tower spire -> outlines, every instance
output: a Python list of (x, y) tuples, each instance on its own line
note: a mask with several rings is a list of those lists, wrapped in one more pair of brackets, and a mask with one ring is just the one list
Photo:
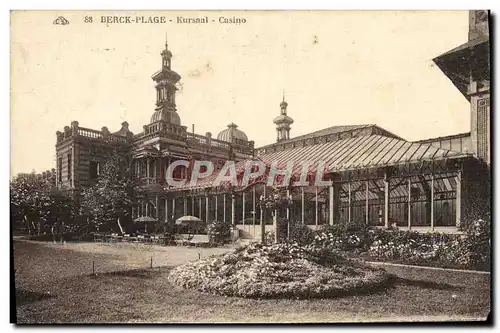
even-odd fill
[(276, 124), (277, 136), (277, 141), (286, 140), (290, 139), (290, 125), (293, 124), (293, 119), (287, 115), (287, 108), (288, 104), (285, 100), (285, 93), (283, 89), (283, 94), (282, 101), (280, 104), (280, 115), (272, 121)]
[(179, 125), (180, 121), (179, 117), (176, 113), (175, 95), (177, 90), (176, 85), (181, 78), (179, 74), (172, 70), (171, 66), (172, 52), (168, 48), (168, 43), (167, 34), (165, 31), (165, 49), (161, 51), (162, 65), (161, 70), (157, 71), (151, 78), (155, 81), (156, 95), (156, 106), (154, 114), (151, 121), (152, 123), (156, 121), (161, 120)]

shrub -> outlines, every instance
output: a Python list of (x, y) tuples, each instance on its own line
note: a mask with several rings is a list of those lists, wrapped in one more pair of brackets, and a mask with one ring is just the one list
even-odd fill
[(300, 245), (308, 245), (313, 243), (315, 234), (313, 230), (306, 225), (296, 222), (292, 223), (290, 227), (290, 231), (289, 242), (296, 243)]
[[(296, 243), (300, 245), (307, 245), (312, 243), (314, 239), (314, 231), (306, 225), (299, 222), (294, 221), (290, 221), (286, 219), (278, 219), (279, 243)], [(265, 243), (270, 244), (275, 242), (274, 235), (275, 235), (274, 231), (266, 232), (264, 237)]]
[(491, 260), (491, 221), (488, 217), (487, 219), (479, 219), (474, 221), (468, 225), (465, 231), (466, 235), (467, 249), (469, 250), (471, 258), (471, 264), (474, 268), (479, 269), (490, 270)]
[(407, 231), (395, 230), (391, 231), (379, 230), (375, 230), (370, 233), (371, 243), (368, 253), (371, 257), (380, 260), (395, 261), (407, 264), (413, 264), (453, 268), (486, 270), (490, 270), (490, 224), (488, 220), (478, 220), (469, 224), (465, 234), (459, 235), (455, 234), (435, 233), (422, 233), (414, 231)]
[(226, 223), (222, 221), (212, 221), (208, 224), (207, 229), (207, 234), (209, 238), (209, 242), (213, 244), (223, 244), (230, 235), (231, 228), (229, 223)]
[(320, 246), (332, 249), (338, 249), (346, 251), (356, 250), (361, 251), (366, 251), (369, 247), (371, 240), (369, 234), (369, 226), (364, 223), (349, 222), (345, 224), (327, 225), (323, 225), (316, 231), (314, 239), (312, 243), (316, 246)]

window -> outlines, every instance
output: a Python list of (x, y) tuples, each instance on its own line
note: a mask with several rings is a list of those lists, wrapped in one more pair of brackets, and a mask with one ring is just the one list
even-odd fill
[(488, 141), (489, 130), (488, 129), (488, 120), (489, 116), (488, 111), (488, 98), (478, 100), (477, 111), (477, 133), (478, 149), (477, 154), (479, 158), (486, 160), (488, 159), (489, 152)]
[(58, 172), (57, 170), (58, 178), (58, 182), (61, 183), (62, 181), (62, 164), (63, 160), (61, 156), (58, 160)]
[(68, 169), (67, 178), (69, 180), (71, 180), (72, 172), (72, 166), (71, 153), (67, 154), (67, 165)]
[(185, 179), (186, 177), (186, 170), (187, 170), (185, 166), (184, 165), (180, 165), (175, 168), (172, 173), (172, 177), (175, 179)]
[(92, 161), (90, 162), (89, 175), (91, 180), (93, 180), (97, 178), (99, 176), (100, 170), (99, 171), (100, 167), (99, 162)]

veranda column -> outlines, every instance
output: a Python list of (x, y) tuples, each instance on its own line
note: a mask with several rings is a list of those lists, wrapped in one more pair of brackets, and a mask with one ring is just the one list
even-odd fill
[(407, 197), (408, 203), (408, 230), (411, 230), (411, 177), (409, 177), (408, 180), (408, 199)]
[(351, 183), (349, 180), (348, 185), (348, 222), (351, 222), (352, 206), (351, 188)]
[(305, 204), (304, 191), (304, 187), (301, 187), (301, 220), (302, 224), (305, 224)]
[(152, 176), (156, 181), (157, 175), (157, 164), (158, 162), (156, 158), (154, 158), (153, 161), (154, 162), (153, 165), (153, 172)]
[(147, 165), (146, 164), (147, 169), (146, 167), (147, 173), (146, 178), (149, 178), (150, 176), (150, 160), (148, 157), (146, 161)]
[(205, 217), (205, 219), (208, 225), (209, 222), (209, 197), (207, 194), (205, 197), (205, 213), (206, 211)]
[(187, 196), (184, 196), (183, 199), (183, 212), (184, 216), (188, 215), (187, 212)]
[(218, 221), (218, 196), (216, 193), (215, 198), (215, 221)]
[(273, 219), (274, 231), (274, 243), (278, 243), (279, 237), (278, 220), (278, 210), (276, 209), (274, 209)]
[(317, 227), (318, 223), (318, 189), (316, 185), (315, 188), (315, 199), (316, 197), (315, 202), (315, 224)]
[(156, 211), (156, 218), (158, 222), (159, 220), (159, 198), (157, 194), (155, 199)]
[(195, 196), (193, 195), (191, 195), (191, 215), (193, 216), (195, 215), (194, 211), (194, 207), (196, 206), (194, 206)]
[(175, 212), (176, 214), (175, 207), (175, 197), (173, 197), (172, 200), (172, 220), (176, 219), (175, 218)]
[(462, 193), (461, 188), (462, 178), (462, 174), (461, 170), (458, 170), (456, 177), (456, 226), (460, 228), (461, 222), (461, 195)]
[(202, 200), (201, 195), (198, 199), (199, 207), (199, 212), (198, 216), (199, 214), (198, 218), (202, 219)]
[[(266, 208), (264, 204), (264, 208), (261, 204), (260, 209), (260, 216), (261, 234), (261, 242), (263, 243), (265, 240), (265, 224), (264, 217), (265, 219), (264, 212)], [(264, 199), (266, 196), (266, 186), (264, 185), (263, 194)]]
[(367, 179), (365, 182), (365, 222), (368, 226), (369, 222), (369, 182)]
[(434, 174), (431, 174), (431, 211), (431, 231), (434, 231), (434, 191)]
[[(289, 220), (290, 216), (290, 212), (289, 207), (287, 204), (286, 213), (286, 219)], [(287, 201), (290, 196), (289, 190), (287, 190), (286, 195), (287, 197)]]
[(168, 213), (168, 198), (169, 197), (165, 196), (165, 220), (163, 224), (163, 233), (167, 232), (167, 225), (169, 220)]
[(243, 192), (242, 195), (242, 211), (243, 227), (245, 224), (245, 192)]
[(235, 195), (233, 194), (231, 194), (231, 223), (234, 228), (235, 226)]
[(165, 224), (167, 224), (169, 220), (168, 203), (168, 197), (165, 197)]
[(332, 225), (333, 225), (334, 217), (334, 190), (333, 185), (330, 185), (329, 188), (329, 224)]
[(389, 226), (389, 206), (390, 204), (389, 199), (390, 195), (389, 190), (389, 179), (387, 169), (384, 172), (384, 224), (387, 229)]
[(149, 216), (149, 201), (146, 201), (145, 206), (145, 212), (146, 216)]
[(256, 201), (256, 197), (255, 184), (252, 189), (253, 190), (252, 197), (252, 206), (253, 212), (252, 216), (253, 228), (253, 235), (255, 238), (255, 233), (256, 211), (256, 204), (255, 199)]
[(224, 192), (223, 197), (223, 221), (225, 224), (226, 220), (226, 195)]

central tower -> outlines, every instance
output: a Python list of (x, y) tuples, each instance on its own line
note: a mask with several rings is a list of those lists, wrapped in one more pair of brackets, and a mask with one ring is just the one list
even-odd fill
[(151, 123), (162, 120), (168, 123), (170, 123), (181, 126), (180, 118), (177, 112), (175, 101), (175, 96), (177, 89), (176, 85), (182, 77), (180, 75), (171, 69), (172, 52), (168, 48), (168, 43), (166, 39), (165, 44), (165, 49), (161, 52), (162, 62), (162, 68), (151, 77), (155, 81), (156, 95), (156, 104), (155, 111), (151, 119)]

